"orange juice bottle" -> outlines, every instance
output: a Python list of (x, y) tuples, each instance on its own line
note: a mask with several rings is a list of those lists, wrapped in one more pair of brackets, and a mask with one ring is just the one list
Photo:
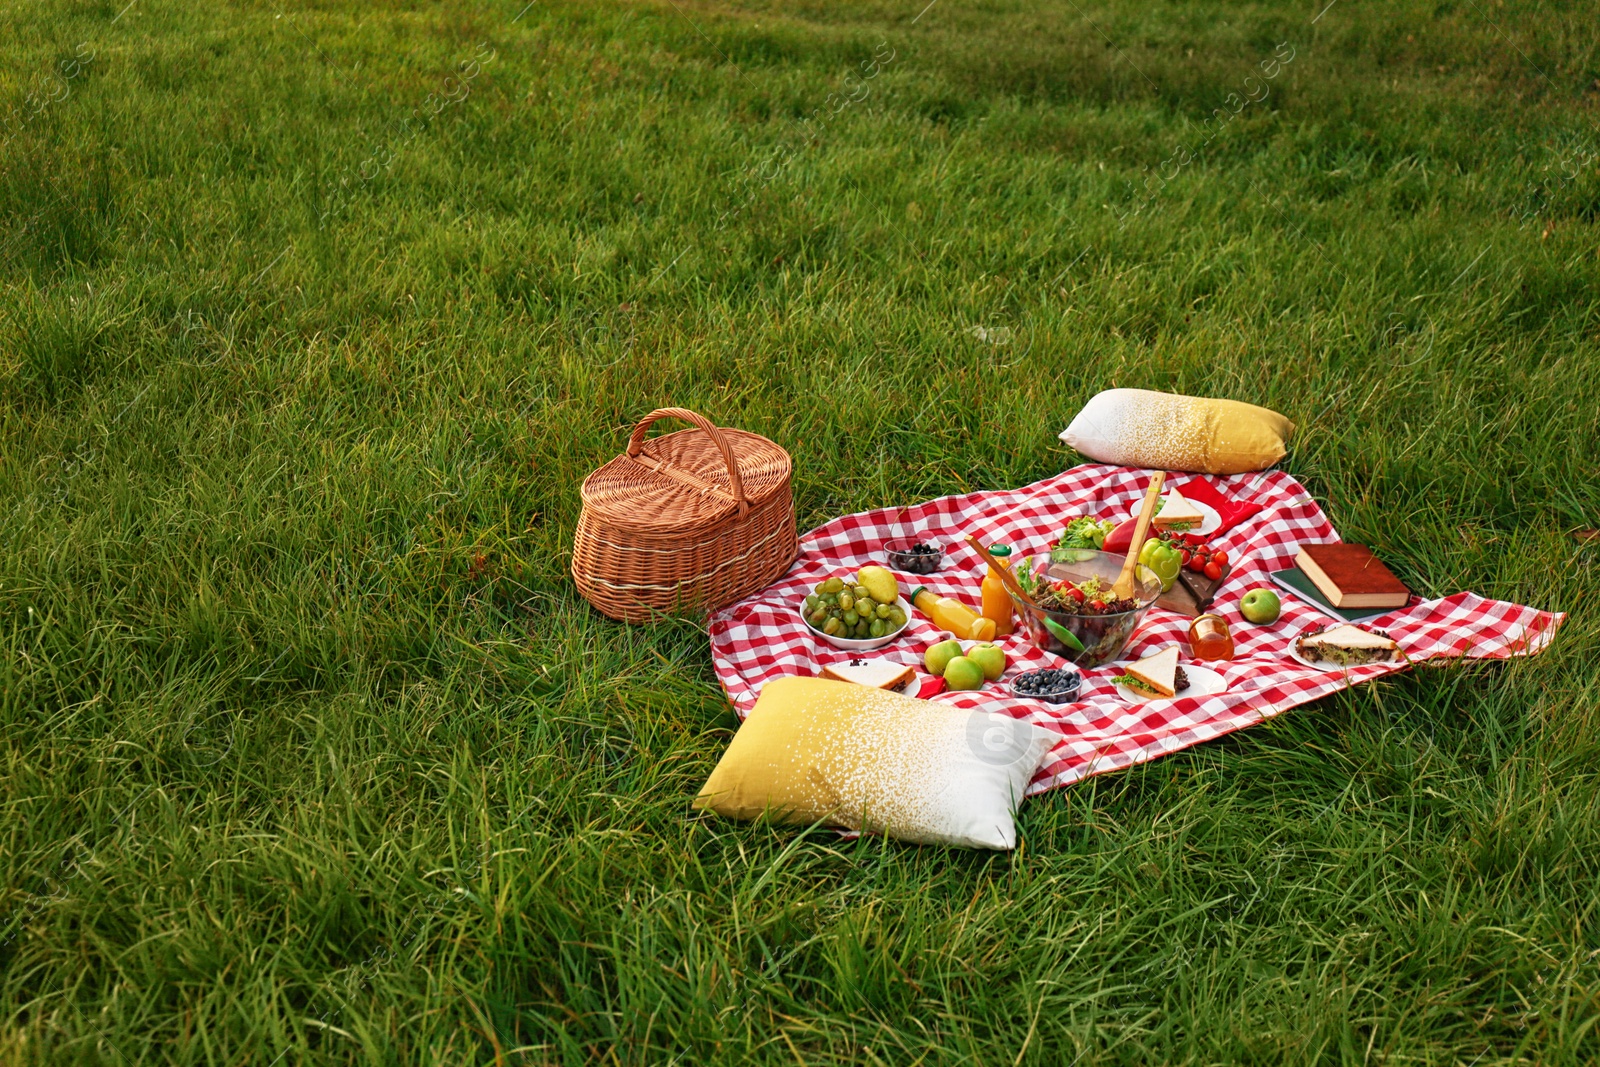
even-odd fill
[[(1002, 637), (1012, 634), (1015, 628), (1013, 602), (996, 567), (990, 566), (981, 584), (980, 591), (982, 609), (981, 614), (995, 623), (995, 636)], [(1005, 545), (994, 545), (989, 548), (990, 555), (1003, 567), (1009, 566), (1010, 547)]]
[(925, 587), (917, 587), (911, 595), (911, 603), (937, 626), (954, 634), (957, 638), (984, 641), (991, 641), (995, 635), (994, 621), (979, 615), (963, 603), (953, 598), (940, 596)]

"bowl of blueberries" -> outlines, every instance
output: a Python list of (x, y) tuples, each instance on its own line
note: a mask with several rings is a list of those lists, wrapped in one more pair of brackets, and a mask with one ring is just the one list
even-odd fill
[(887, 541), (884, 547), (888, 565), (899, 572), (920, 575), (930, 574), (938, 569), (942, 558), (942, 551), (938, 546), (922, 542), (907, 539)]
[(1075, 669), (1068, 667), (1059, 669), (1051, 668), (1030, 670), (1017, 676), (1012, 683), (1013, 694), (1020, 698), (1035, 699), (1054, 704), (1070, 703), (1076, 700), (1081, 689), (1082, 675)]

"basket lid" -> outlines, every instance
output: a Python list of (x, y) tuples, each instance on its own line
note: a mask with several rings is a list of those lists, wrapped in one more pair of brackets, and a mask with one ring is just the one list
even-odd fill
[[(679, 530), (711, 525), (748, 509), (787, 487), (793, 464), (786, 450), (758, 434), (718, 427), (682, 409), (663, 409), (646, 418), (635, 430), (627, 451), (593, 472), (584, 482), (580, 493), (585, 506), (603, 514), (607, 521), (635, 529)], [(643, 432), (658, 417), (690, 417), (699, 428), (679, 431), (644, 442)], [(737, 465), (737, 473), (730, 469), (730, 460)]]

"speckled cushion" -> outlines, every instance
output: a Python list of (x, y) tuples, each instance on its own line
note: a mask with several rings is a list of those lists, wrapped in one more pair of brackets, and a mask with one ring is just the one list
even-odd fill
[(768, 817), (791, 824), (817, 823), (881, 833), (912, 842), (1009, 850), (1015, 845), (1014, 811), (1031, 777), (1061, 735), (1003, 714), (961, 709), (855, 684), (808, 677), (783, 677), (767, 684), (694, 805), (734, 818)]
[(1199, 398), (1139, 389), (1112, 389), (1097, 394), (1087, 403), (1059, 438), (1088, 458), (1105, 463), (1131, 467), (1216, 474), (1232, 474), (1266, 469), (1281, 460), (1294, 427), (1291, 421), (1270, 409), (1232, 400)]

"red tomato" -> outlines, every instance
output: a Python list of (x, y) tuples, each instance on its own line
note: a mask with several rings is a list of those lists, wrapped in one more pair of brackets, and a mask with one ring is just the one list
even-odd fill
[(1180, 566), (1188, 566), (1191, 558), (1190, 551), (1184, 550), (1180, 552)]
[(1069, 587), (1068, 593), (1077, 603), (1083, 603), (1086, 599), (1085, 595), (1081, 589), (1074, 587)]
[(1097, 599), (1090, 604), (1090, 607), (1098, 611), (1103, 611), (1105, 607), (1105, 603), (1102, 601)]
[(1187, 565), (1190, 570), (1199, 573), (1203, 571), (1205, 562), (1205, 558), (1201, 555), (1197, 553), (1191, 557)]
[(1204, 568), (1204, 573), (1206, 577), (1212, 580), (1220, 580), (1222, 576), (1222, 566), (1214, 562), (1209, 562)]
[(1228, 562), (1228, 554), (1224, 551), (1217, 551), (1210, 556), (1211, 562), (1218, 564), (1220, 566), (1225, 566)]

